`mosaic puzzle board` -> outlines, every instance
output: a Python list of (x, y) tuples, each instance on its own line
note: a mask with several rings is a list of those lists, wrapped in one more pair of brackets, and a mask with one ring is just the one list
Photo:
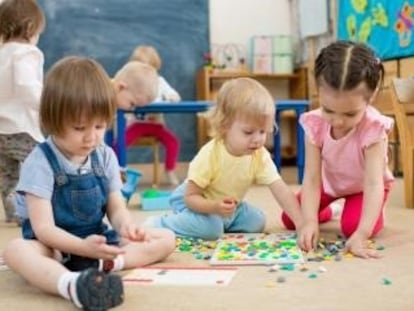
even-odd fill
[(210, 261), (210, 265), (259, 265), (282, 264), (299, 264), (305, 262), (303, 254), (296, 242), (296, 235), (293, 233), (276, 233), (274, 234), (227, 234), (219, 241)]

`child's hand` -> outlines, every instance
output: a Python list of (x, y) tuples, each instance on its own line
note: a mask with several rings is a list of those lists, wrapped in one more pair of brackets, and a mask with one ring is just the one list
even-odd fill
[(135, 224), (131, 223), (122, 226), (119, 233), (123, 237), (131, 241), (139, 242), (148, 241), (150, 240), (150, 238), (146, 231), (142, 228)]
[(105, 236), (99, 235), (91, 235), (84, 239), (84, 241), (87, 245), (86, 248), (88, 251), (87, 257), (112, 260), (117, 256), (126, 252), (119, 247), (114, 245), (110, 245), (106, 244), (106, 240)]
[(366, 259), (373, 258), (380, 258), (381, 256), (378, 252), (377, 250), (368, 247), (368, 240), (356, 232), (354, 232), (351, 236), (346, 242), (344, 251), (352, 253), (355, 256)]
[(221, 216), (226, 218), (232, 216), (237, 207), (238, 203), (236, 199), (232, 198), (228, 197), (229, 198), (225, 198), (220, 202), (218, 204), (218, 214)]
[(319, 227), (317, 222), (313, 221), (306, 221), (301, 227), (297, 229), (298, 233), (298, 238), (297, 240), (300, 248), (305, 251), (308, 252), (312, 250), (312, 249), (316, 249), (318, 240), (319, 238)]
[(170, 94), (166, 96), (165, 95), (165, 100), (169, 102), (176, 102), (180, 101), (180, 96), (179, 96), (176, 94)]

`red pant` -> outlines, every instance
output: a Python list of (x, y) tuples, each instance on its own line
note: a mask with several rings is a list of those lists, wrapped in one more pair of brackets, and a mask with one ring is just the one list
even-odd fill
[(165, 170), (170, 171), (175, 169), (177, 163), (180, 144), (178, 139), (171, 130), (168, 129), (164, 124), (160, 123), (151, 122), (145, 121), (139, 121), (135, 122), (127, 127), (125, 136), (126, 140), (126, 147), (131, 146), (137, 139), (141, 137), (150, 136), (155, 137), (161, 142), (165, 149)]
[[(342, 197), (345, 199), (343, 212), (341, 218), (341, 226), (342, 232), (345, 237), (351, 236), (357, 228), (360, 220), (363, 203), (363, 192)], [(332, 219), (332, 211), (329, 204), (338, 199), (326, 194), (322, 189), (321, 193), (319, 213), (318, 217), (319, 219), (319, 223), (323, 223)], [(385, 188), (382, 208), (371, 234), (372, 237), (377, 234), (383, 227), (384, 220), (383, 219), (383, 210), (390, 190)], [(295, 230), (294, 224), (284, 211), (281, 218), (286, 228), (290, 230)], [(296, 195), (300, 203), (301, 200), (301, 194), (300, 192)]]

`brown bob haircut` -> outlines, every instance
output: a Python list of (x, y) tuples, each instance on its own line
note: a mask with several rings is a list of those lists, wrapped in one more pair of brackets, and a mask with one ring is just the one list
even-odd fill
[(115, 115), (116, 109), (116, 97), (114, 88), (110, 79), (101, 65), (92, 59), (80, 57), (66, 57), (55, 63), (47, 73), (41, 98), (40, 111), (40, 121), (42, 128), (47, 134), (54, 135), (62, 135), (67, 126), (73, 124), (78, 124), (81, 122), (99, 120), (111, 124)]

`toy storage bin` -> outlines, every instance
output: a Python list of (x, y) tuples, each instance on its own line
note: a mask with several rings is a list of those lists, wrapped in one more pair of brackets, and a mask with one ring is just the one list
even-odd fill
[(276, 35), (274, 36), (273, 37), (273, 43), (272, 54), (293, 54), (292, 38), (288, 35)]
[(253, 73), (262, 74), (271, 74), (272, 72), (272, 57), (269, 55), (255, 55), (253, 56), (252, 67), (252, 71)]
[(125, 168), (121, 173), (125, 179), (121, 192), (124, 197), (127, 201), (127, 203), (130, 199), (132, 195), (136, 190), (139, 182), (142, 176), (142, 175), (139, 171), (129, 168)]
[(289, 74), (293, 73), (293, 55), (291, 54), (279, 54), (273, 56), (273, 61), (272, 65), (273, 69), (273, 73), (278, 74)]
[(145, 211), (163, 210), (170, 209), (169, 201), (171, 193), (170, 191), (164, 191), (153, 189), (148, 189), (141, 194), (141, 209)]

